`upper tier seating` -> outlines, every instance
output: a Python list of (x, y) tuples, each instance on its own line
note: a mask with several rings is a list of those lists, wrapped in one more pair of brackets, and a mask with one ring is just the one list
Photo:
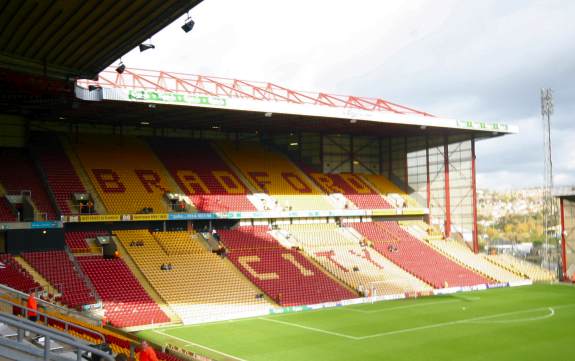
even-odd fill
[[(459, 265), (440, 254), (428, 245), (413, 236), (399, 226), (397, 222), (372, 222), (358, 226), (362, 223), (352, 223), (348, 225), (354, 228), (373, 243), (375, 249), (402, 268), (436, 288), (463, 286), (468, 286), (491, 283), (491, 281)], [(366, 227), (372, 228), (369, 232), (365, 232)]]
[(83, 257), (78, 257), (78, 261), (86, 275), (88, 275), (102, 300), (104, 305), (105, 315), (110, 321), (114, 325), (118, 327), (127, 327), (141, 325), (163, 323), (170, 322), (170, 320), (154, 301), (150, 297), (142, 287), (125, 263), (120, 259), (105, 259), (100, 256), (85, 256)]
[(526, 277), (536, 282), (553, 282), (556, 278), (554, 273), (540, 266), (527, 261), (522, 260), (513, 256), (505, 254), (501, 254), (497, 255), (483, 255), (484, 258), (491, 262), (512, 272)]
[(229, 251), (229, 258), (247, 277), (268, 295), (278, 303), (284, 306), (289, 306), (327, 302), (357, 297), (357, 295), (346, 289), (326, 275), (316, 266), (295, 250), (289, 250), (284, 248), (267, 233), (267, 227), (240, 227), (233, 230), (225, 231), (220, 231), (220, 238)]
[(72, 308), (82, 308), (79, 306), (90, 304), (95, 304), (96, 300), (79, 274), (80, 270), (76, 270), (72, 262), (65, 251), (47, 251), (45, 252), (23, 252), (22, 257), (48, 281), (52, 285), (59, 290), (62, 295), (60, 301)]
[(326, 193), (341, 193), (348, 199), (361, 209), (373, 209), (392, 208), (390, 204), (379, 194), (374, 190), (361, 178), (354, 174), (329, 174), (313, 172), (309, 173), (309, 175)]
[(56, 219), (56, 214), (39, 175), (31, 159), (23, 149), (7, 148), (0, 148), (0, 156), (2, 159), (2, 167), (5, 171), (0, 171), (0, 181), (7, 193), (13, 191), (19, 192), (24, 190), (31, 191), (31, 197), (38, 211), (46, 214), (48, 220), (52, 220)]
[(9, 254), (0, 254), (0, 283), (7, 286), (18, 290), (27, 293), (33, 290), (40, 288), (40, 286), (24, 268)]
[(249, 192), (248, 189), (213, 149), (209, 143), (199, 140), (187, 141), (175, 139), (163, 140), (152, 143), (153, 148), (179, 186), (191, 199), (196, 208), (203, 212), (255, 211), (256, 209), (246, 196)]
[(300, 247), (316, 261), (338, 278), (351, 287), (366, 294), (375, 288), (377, 295), (401, 294), (408, 292), (421, 292), (432, 291), (431, 287), (400, 268), (385, 258), (372, 248), (360, 244), (358, 239), (354, 239), (344, 228), (339, 228), (334, 224), (304, 224), (298, 225), (281, 226), (289, 233), (298, 240)]
[(145, 142), (137, 138), (129, 137), (106, 137), (90, 135), (81, 137), (79, 144), (73, 144), (79, 158), (106, 208), (109, 213), (139, 213), (145, 208), (152, 208), (154, 213), (163, 213), (168, 211), (168, 207), (163, 198), (166, 192), (180, 192), (176, 189), (172, 189), (168, 186), (169, 182), (169, 176), (164, 170), (163, 166)]
[(34, 142), (35, 156), (46, 177), (48, 183), (54, 196), (56, 203), (62, 214), (67, 215), (80, 213), (78, 209), (70, 209), (71, 201), (73, 193), (87, 193), (85, 188), (80, 179), (76, 173), (74, 168), (60, 144), (57, 137), (49, 134), (43, 134), (37, 137)]
[[(403, 206), (410, 207), (420, 207), (417, 202), (401, 189), (391, 181), (383, 175), (367, 174), (362, 174), (358, 177), (364, 178), (368, 182), (375, 187), (375, 188), (380, 194), (385, 195), (391, 198), (391, 195), (396, 195), (403, 199)], [(397, 203), (396, 206), (400, 206)]]
[(221, 141), (217, 143), (218, 146), (253, 185), (259, 192), (266, 193), (278, 201), (278, 208), (297, 210), (329, 210), (334, 208), (324, 193), (298, 168), (285, 156), (266, 148), (258, 143), (242, 143), (237, 146), (230, 142)]
[[(210, 252), (199, 243), (197, 237), (187, 232), (157, 232), (152, 234), (145, 230), (130, 230), (128, 231), (115, 231), (116, 235), (123, 246), (152, 286), (185, 323), (193, 323), (223, 320), (231, 318), (238, 314), (244, 314), (269, 309), (272, 305), (264, 299), (256, 297), (261, 292), (239, 273), (228, 260)], [(172, 268), (168, 270), (161, 270), (162, 264)]]
[(12, 222), (17, 221), (17, 217), (13, 213), (8, 200), (2, 195), (0, 195), (0, 222)]
[(477, 272), (478, 273), (500, 282), (514, 282), (526, 279), (488, 261), (480, 255), (474, 254), (466, 245), (456, 241), (448, 240), (432, 240), (428, 242), (441, 252), (445, 254)]

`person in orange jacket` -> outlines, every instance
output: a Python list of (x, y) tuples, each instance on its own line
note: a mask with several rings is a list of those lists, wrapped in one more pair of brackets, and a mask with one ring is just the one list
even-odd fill
[(146, 341), (142, 341), (141, 346), (141, 350), (139, 354), (139, 360), (142, 361), (158, 361), (158, 359), (154, 350)]
[(32, 321), (36, 322), (38, 317), (37, 314), (38, 307), (37, 305), (37, 301), (35, 297), (34, 292), (30, 292), (27, 302), (28, 314), (28, 319)]

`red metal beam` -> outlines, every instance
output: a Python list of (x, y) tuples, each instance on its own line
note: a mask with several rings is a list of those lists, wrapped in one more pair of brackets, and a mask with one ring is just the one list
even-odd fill
[(479, 250), (478, 240), (477, 217), (477, 202), (476, 179), (476, 164), (475, 141), (475, 137), (472, 137), (471, 142), (471, 166), (472, 186), (471, 184), (472, 190), (472, 198), (473, 220), (473, 231), (472, 235), (473, 245), (473, 252), (477, 254)]
[(563, 278), (568, 278), (567, 271), (566, 246), (566, 238), (565, 236), (566, 232), (565, 228), (564, 211), (564, 202), (563, 198), (560, 198), (560, 212), (561, 230), (562, 252), (562, 272)]
[(426, 133), (426, 175), (427, 207), (429, 211), (428, 220), (429, 218), (429, 223), (431, 226), (432, 222), (431, 201), (431, 185), (430, 174), (429, 153), (429, 135), (430, 134)]
[(446, 134), (444, 137), (444, 170), (445, 206), (445, 233), (446, 237), (450, 237), (451, 233), (451, 220), (450, 197), (450, 189), (449, 172), (448, 137)]

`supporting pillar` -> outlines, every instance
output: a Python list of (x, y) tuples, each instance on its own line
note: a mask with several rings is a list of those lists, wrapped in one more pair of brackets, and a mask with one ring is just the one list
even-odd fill
[(567, 276), (567, 270), (566, 247), (565, 226), (564, 213), (564, 199), (560, 197), (560, 212), (561, 230), (562, 258), (562, 277), (564, 280)]
[(404, 155), (403, 153), (404, 159), (404, 192), (409, 195), (409, 189), (408, 180), (409, 182), (408, 175), (408, 158), (407, 154), (408, 152), (407, 141), (407, 137), (404, 137)]
[(451, 220), (450, 197), (450, 193), (449, 170), (449, 160), (448, 137), (446, 134), (444, 137), (444, 184), (445, 192), (444, 190), (445, 196), (445, 233), (446, 237), (451, 237)]
[(320, 144), (319, 146), (320, 150), (320, 155), (319, 153), (320, 159), (321, 173), (325, 172), (324, 167), (324, 149), (323, 145), (324, 141), (324, 137), (323, 133), (320, 133), (320, 140), (319, 138)]
[(428, 222), (430, 224), (432, 224), (431, 203), (431, 183), (430, 174), (429, 153), (429, 134), (426, 134), (426, 181), (427, 203), (427, 207), (429, 211)]
[(471, 161), (472, 183), (472, 199), (473, 221), (472, 225), (473, 229), (472, 235), (473, 245), (473, 252), (478, 254), (479, 248), (478, 240), (477, 217), (477, 200), (476, 177), (476, 163), (475, 142), (475, 138), (476, 137), (472, 136), (471, 141)]
[(392, 180), (391, 179), (392, 171), (393, 166), (392, 168), (393, 162), (392, 164), (393, 159), (392, 154), (392, 142), (391, 138), (388, 138), (388, 179)]

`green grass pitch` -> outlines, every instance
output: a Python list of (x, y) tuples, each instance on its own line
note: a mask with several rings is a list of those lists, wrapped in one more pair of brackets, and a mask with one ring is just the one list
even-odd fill
[(456, 360), (460, 361), (483, 360), (493, 361), (504, 360), (575, 360), (575, 287), (567, 285), (534, 285), (523, 287), (494, 289), (449, 295), (341, 307), (206, 324), (158, 329), (141, 332), (140, 336), (159, 344), (171, 343), (218, 360), (274, 361), (373, 360)]

